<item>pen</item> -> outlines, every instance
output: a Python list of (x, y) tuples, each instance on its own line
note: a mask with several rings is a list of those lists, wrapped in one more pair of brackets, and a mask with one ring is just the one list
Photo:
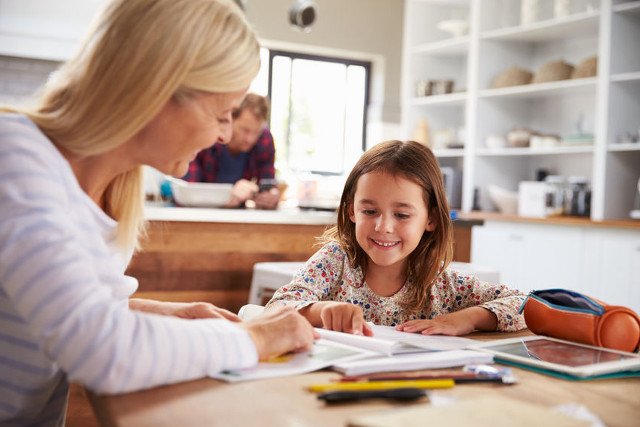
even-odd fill
[(357, 382), (332, 383), (316, 384), (309, 386), (309, 390), (313, 392), (346, 391), (375, 390), (384, 390), (402, 388), (416, 388), (425, 389), (450, 388), (455, 385), (454, 380), (450, 379), (436, 379), (434, 380), (411, 380), (389, 381)]
[(322, 393), (317, 396), (318, 399), (323, 400), (328, 403), (345, 402), (368, 399), (374, 398), (378, 398), (398, 400), (414, 400), (426, 396), (426, 391), (421, 389), (413, 388), (396, 388), (398, 389), (382, 390), (352, 391), (337, 391)]

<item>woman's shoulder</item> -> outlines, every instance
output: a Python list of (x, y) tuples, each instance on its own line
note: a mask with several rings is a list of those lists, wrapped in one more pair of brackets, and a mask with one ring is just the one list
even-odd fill
[(3, 131), (0, 135), (3, 139), (10, 135), (14, 136), (23, 135), (36, 134), (40, 132), (37, 127), (29, 118), (22, 114), (9, 112), (7, 113), (0, 113), (0, 126)]
[[(46, 187), (48, 196), (53, 193), (57, 194), (68, 193), (70, 188), (79, 188), (69, 164), (52, 142), (30, 119), (23, 115), (1, 113), (0, 118), (0, 170), (4, 172), (3, 179), (0, 180), (0, 185), (4, 188), (11, 188), (12, 193), (19, 190), (30, 192), (37, 190), (38, 195)], [(57, 183), (58, 187), (51, 187)]]
[(53, 144), (29, 118), (23, 115), (15, 113), (2, 113), (0, 116), (0, 149), (4, 152), (12, 151), (28, 153), (35, 159), (45, 157), (61, 157)]

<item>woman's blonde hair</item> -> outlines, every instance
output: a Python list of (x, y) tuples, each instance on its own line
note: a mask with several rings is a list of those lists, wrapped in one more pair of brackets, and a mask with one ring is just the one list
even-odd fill
[[(255, 34), (246, 21), (240, 8), (231, 0), (113, 0), (96, 19), (80, 50), (54, 73), (45, 86), (39, 102), (34, 108), (18, 110), (29, 117), (56, 145), (76, 154), (86, 156), (104, 153), (126, 142), (142, 129), (174, 95), (178, 99), (188, 98), (199, 92), (218, 93), (234, 92), (247, 88), (259, 69), (259, 46)], [(143, 229), (142, 169), (138, 167), (116, 177), (110, 184), (105, 195), (107, 212), (118, 221), (118, 241), (125, 248), (137, 247), (139, 234)]]
[(424, 231), (418, 245), (408, 257), (406, 276), (412, 285), (407, 291), (406, 298), (400, 302), (409, 313), (415, 312), (425, 307), (429, 299), (431, 287), (452, 259), (453, 249), (452, 227), (443, 179), (437, 160), (429, 148), (414, 141), (401, 141), (393, 140), (378, 144), (364, 153), (354, 167), (346, 180), (337, 216), (337, 224), (326, 231), (321, 239), (321, 243), (338, 242), (345, 251), (352, 266), (361, 268), (364, 274), (366, 270), (368, 257), (356, 240), (355, 225), (350, 218), (350, 210), (353, 205), (359, 177), (371, 172), (380, 172), (405, 178), (419, 185), (423, 190), (423, 198), (428, 211), (430, 222), (436, 226), (432, 232)]

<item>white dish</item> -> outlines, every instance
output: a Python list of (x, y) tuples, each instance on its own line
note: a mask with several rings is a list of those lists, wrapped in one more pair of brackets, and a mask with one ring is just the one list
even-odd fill
[(340, 203), (339, 199), (315, 197), (307, 200), (301, 200), (299, 203), (299, 208), (305, 210), (312, 210), (331, 211), (335, 212), (338, 208)]
[(192, 207), (222, 207), (230, 200), (231, 196), (232, 184), (209, 183), (192, 183), (174, 178), (169, 178), (171, 186), (173, 197), (176, 203), (181, 206)]
[(442, 31), (449, 33), (454, 37), (460, 37), (464, 36), (468, 34), (469, 26), (468, 22), (465, 20), (451, 19), (453, 20), (447, 20), (441, 21), (437, 23), (437, 28)]
[(518, 206), (518, 192), (510, 191), (498, 186), (494, 185), (489, 185), (488, 188), (489, 197), (493, 204), (497, 207), (498, 211), (504, 214), (517, 214)]
[(492, 149), (499, 148), (503, 148), (507, 146), (507, 141), (505, 136), (501, 134), (491, 133), (486, 136), (485, 142), (485, 146)]

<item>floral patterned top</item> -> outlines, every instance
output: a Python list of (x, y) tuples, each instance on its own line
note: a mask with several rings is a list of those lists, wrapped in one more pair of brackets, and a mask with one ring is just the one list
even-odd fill
[(496, 315), (498, 320), (497, 331), (515, 331), (526, 328), (523, 316), (517, 313), (524, 300), (525, 295), (504, 285), (483, 282), (475, 277), (446, 269), (433, 285), (428, 305), (418, 312), (410, 315), (404, 315), (400, 302), (409, 285), (408, 281), (394, 296), (383, 297), (374, 293), (364, 281), (364, 276), (360, 267), (352, 268), (346, 254), (337, 242), (332, 242), (325, 245), (310, 258), (305, 265), (294, 277), (291, 283), (280, 288), (266, 306), (289, 305), (299, 309), (318, 301), (341, 301), (359, 305), (363, 311), (365, 320), (380, 325), (394, 326), (413, 319), (430, 319), (469, 307), (478, 306), (488, 309)]

